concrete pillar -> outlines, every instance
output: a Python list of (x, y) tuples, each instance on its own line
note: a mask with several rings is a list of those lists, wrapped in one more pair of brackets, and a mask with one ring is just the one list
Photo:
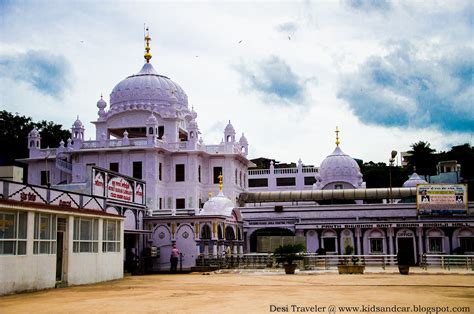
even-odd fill
[(213, 258), (217, 258), (217, 253), (218, 255), (217, 248), (217, 241), (213, 241)]
[(204, 257), (207, 258), (209, 257), (209, 247), (207, 241), (204, 246)]
[(198, 240), (196, 240), (196, 252), (198, 257), (201, 253), (200, 250), (200, 241)]
[(243, 257), (243, 242), (242, 240), (239, 244), (239, 256), (242, 257)]
[(235, 241), (231, 241), (233, 242), (232, 245), (232, 254), (233, 256), (237, 256), (238, 252), (238, 243)]
[(220, 250), (219, 255), (220, 257), (224, 257), (225, 255), (225, 250), (226, 250), (225, 246), (224, 241), (222, 241), (220, 246)]
[(389, 228), (388, 227), (387, 232), (389, 239), (389, 243), (388, 250), (389, 248), (388, 254), (390, 255), (395, 254), (393, 244), (393, 240), (394, 232), (393, 228)]
[(362, 255), (361, 238), (361, 229), (356, 227), (355, 232), (357, 247), (357, 255)]
[(415, 254), (416, 263), (417, 262), (418, 262), (420, 258), (424, 251), (423, 248), (423, 239), (422, 241), (423, 233), (423, 229), (422, 227), (418, 227), (416, 230), (418, 238), (418, 254)]

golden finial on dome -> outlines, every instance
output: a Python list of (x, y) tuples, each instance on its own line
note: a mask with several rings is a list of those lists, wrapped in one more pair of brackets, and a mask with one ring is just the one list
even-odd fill
[(218, 175), (219, 183), (219, 192), (222, 192), (223, 184), (223, 177), (221, 172), (219, 176)]
[(151, 48), (150, 47), (150, 42), (151, 38), (149, 35), (149, 30), (147, 26), (146, 28), (146, 34), (144, 38), (146, 43), (145, 50), (144, 58), (145, 58), (147, 63), (149, 63), (150, 59), (152, 58), (152, 54), (150, 52)]
[(339, 136), (339, 132), (340, 132), (337, 126), (336, 127), (336, 132), (335, 130), (336, 136), (336, 142), (335, 142), (338, 147), (340, 143)]

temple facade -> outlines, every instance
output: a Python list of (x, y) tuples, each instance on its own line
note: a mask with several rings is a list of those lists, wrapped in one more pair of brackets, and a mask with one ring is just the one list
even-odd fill
[[(222, 142), (210, 145), (205, 144), (197, 123), (197, 114), (189, 104), (185, 91), (168, 77), (157, 73), (151, 63), (150, 38), (147, 34), (146, 41), (145, 63), (139, 72), (124, 79), (116, 85), (110, 94), (110, 105), (101, 96), (97, 103), (98, 109), (94, 140), (85, 140), (85, 127), (78, 117), (71, 127), (72, 138), (62, 142), (55, 148), (41, 148), (41, 138), (37, 129), (32, 130), (28, 138), (29, 158), (21, 160), (28, 165), (28, 183), (84, 193), (91, 193), (91, 185), (112, 182), (118, 177), (144, 189), (139, 204), (127, 201), (136, 190), (122, 194), (122, 201), (110, 200), (104, 212), (124, 216), (124, 255), (141, 255), (147, 246), (157, 248), (159, 253), (152, 266), (157, 270), (169, 269), (169, 254), (172, 243), (176, 243), (182, 254), (182, 268), (193, 267), (199, 258), (219, 258), (225, 254), (241, 256), (247, 253), (270, 252), (279, 244), (294, 241), (303, 242), (310, 253), (323, 249), (328, 254), (343, 254), (346, 246), (350, 246), (360, 255), (392, 255), (402, 248), (411, 251), (416, 262), (422, 254), (474, 253), (474, 203), (467, 202), (467, 195), (463, 197), (464, 206), (454, 215), (440, 215), (420, 214), (417, 204), (417, 185), (427, 183), (414, 173), (401, 188), (367, 189), (357, 162), (340, 147), (339, 130), (336, 130), (336, 148), (317, 166), (304, 166), (300, 160), (295, 168), (276, 169), (272, 163), (268, 169), (248, 170), (254, 164), (248, 160), (249, 144), (244, 135), (237, 139), (235, 130), (230, 121), (224, 129)], [(390, 199), (394, 201), (368, 204), (369, 199)], [(93, 171), (104, 172), (104, 177), (97, 179)]]

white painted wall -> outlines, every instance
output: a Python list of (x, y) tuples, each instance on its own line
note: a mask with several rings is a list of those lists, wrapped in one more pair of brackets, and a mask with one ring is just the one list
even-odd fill
[[(8, 294), (31, 290), (38, 290), (50, 288), (54, 288), (56, 283), (56, 254), (33, 254), (34, 228), (34, 209), (28, 212), (27, 246), (26, 255), (0, 255), (0, 295)], [(67, 240), (67, 253), (65, 257), (67, 262), (65, 269), (65, 280), (68, 285), (76, 285), (93, 283), (123, 278), (123, 263), (124, 223), (122, 219), (120, 226), (121, 230), (121, 247), (120, 252), (102, 252), (102, 239), (103, 219), (99, 218), (99, 232), (98, 253), (73, 253), (73, 217), (72, 215), (68, 217), (67, 235), (65, 237)]]
[(55, 288), (56, 278), (56, 255), (36, 255), (31, 254), (27, 255), (19, 256), (14, 255), (2, 256), (0, 258), (0, 295), (2, 295), (31, 290), (37, 290), (51, 288)]

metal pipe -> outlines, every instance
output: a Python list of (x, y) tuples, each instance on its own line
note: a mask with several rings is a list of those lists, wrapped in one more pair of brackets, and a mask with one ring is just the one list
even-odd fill
[(318, 190), (279, 191), (253, 192), (244, 192), (239, 195), (239, 204), (266, 202), (282, 202), (305, 201), (336, 200), (355, 200), (382, 199), (392, 197), (397, 199), (416, 195), (416, 187), (399, 187), (397, 188), (379, 188), (357, 189)]

